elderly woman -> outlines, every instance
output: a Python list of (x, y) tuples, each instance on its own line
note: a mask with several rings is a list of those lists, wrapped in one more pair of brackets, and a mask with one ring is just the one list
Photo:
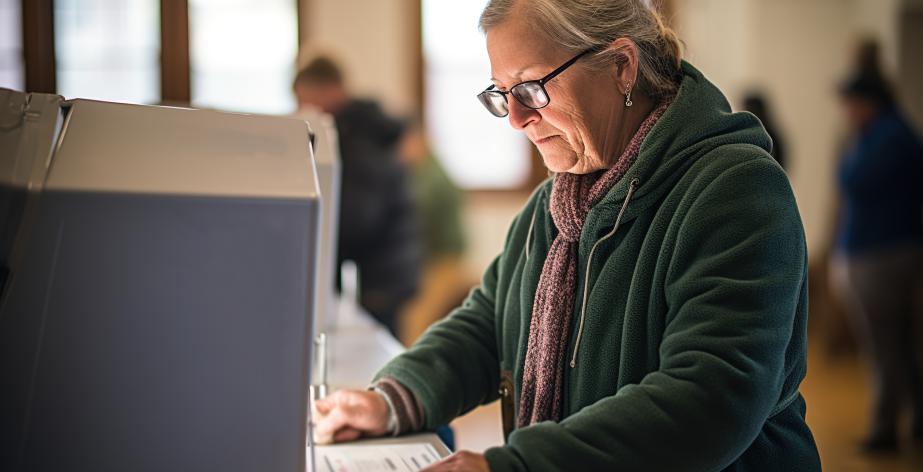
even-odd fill
[(434, 466), (431, 470), (814, 471), (821, 467), (798, 387), (806, 371), (807, 272), (803, 229), (787, 176), (770, 156), (771, 141), (757, 119), (747, 113), (732, 113), (725, 98), (700, 72), (681, 60), (678, 39), (641, 0), (491, 0), (481, 16), (493, 76), (491, 85), (478, 96), (488, 111), (528, 135), (555, 176), (537, 189), (510, 228), (504, 248), (462, 306), (428, 330), (412, 348), (381, 369), (370, 391), (342, 391), (317, 404), (317, 433), (337, 440), (431, 429), (488, 402), (501, 400), (507, 443), (482, 455), (462, 451)]

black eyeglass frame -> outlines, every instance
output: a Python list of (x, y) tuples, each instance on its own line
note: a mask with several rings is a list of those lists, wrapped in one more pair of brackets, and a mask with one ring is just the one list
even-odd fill
[[(513, 85), (508, 91), (496, 90), (496, 85), (492, 84), (478, 95), (479, 100), (492, 115), (502, 118), (509, 115), (509, 100), (507, 95), (511, 95), (523, 106), (530, 109), (537, 110), (546, 107), (550, 104), (550, 96), (545, 88), (545, 84), (562, 73), (584, 56), (592, 52), (596, 52), (599, 48), (591, 48), (581, 52), (563, 64), (540, 79), (521, 82)], [(536, 107), (531, 106), (523, 102), (514, 92), (514, 90), (526, 84), (537, 84), (544, 95), (546, 99), (543, 105)], [(487, 94), (499, 94), (507, 104), (507, 111), (502, 115), (496, 115), (481, 97)]]

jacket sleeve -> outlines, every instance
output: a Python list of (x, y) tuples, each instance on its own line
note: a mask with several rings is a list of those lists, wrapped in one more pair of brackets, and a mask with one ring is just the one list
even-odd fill
[(494, 321), (494, 297), (498, 260), (495, 260), (485, 273), (481, 285), (473, 290), (462, 305), (451, 313), (448, 317), (429, 328), (413, 347), (390, 362), (375, 377), (375, 381), (382, 379), (393, 379), (412, 392), (423, 413), (423, 429), (433, 429), (468, 411), (481, 404), (496, 398), (499, 380), (499, 364)]
[(504, 252), (499, 255), (485, 271), (480, 285), (472, 290), (467, 299), (446, 318), (430, 327), (410, 349), (394, 359), (375, 375), (374, 383), (384, 378), (393, 380), (411, 392), (423, 414), (422, 429), (433, 429), (442, 425), (480, 405), (497, 399), (500, 379), (496, 300), (504, 259), (510, 247), (522, 248), (518, 241), (525, 240), (527, 229), (522, 223), (524, 214), (531, 215), (542, 187), (533, 194), (523, 211), (514, 219), (507, 234)]
[(799, 310), (799, 297), (804, 295), (806, 255), (802, 225), (785, 173), (767, 158), (734, 163), (695, 180), (688, 194), (691, 202), (683, 207), (678, 235), (665, 278), (664, 290), (668, 307), (660, 350), (660, 368), (642, 379), (558, 422), (544, 422), (512, 432), (507, 446), (489, 449), (486, 454), (492, 471), (520, 470), (721, 471), (739, 457), (752, 443), (785, 394), (797, 396), (797, 381), (793, 393), (783, 393), (786, 351)]

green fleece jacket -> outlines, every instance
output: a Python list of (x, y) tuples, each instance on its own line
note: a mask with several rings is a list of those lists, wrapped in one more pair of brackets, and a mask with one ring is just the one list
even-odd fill
[[(820, 471), (820, 463), (814, 440), (804, 418), (806, 405), (798, 389), (806, 371), (807, 261), (803, 227), (787, 176), (769, 154), (771, 141), (758, 120), (748, 113), (732, 113), (724, 96), (694, 68), (684, 62), (682, 84), (675, 99), (642, 144), (637, 160), (620, 182), (590, 211), (580, 240), (576, 300), (565, 366), (563, 420), (514, 429), (504, 445), (485, 452), (492, 471), (601, 470), (628, 471)], [(412, 392), (422, 410), (426, 428), (433, 428), (497, 398), (503, 374), (512, 378), (513, 404), (518, 406), (534, 294), (546, 255), (557, 232), (548, 208), (551, 181), (540, 186), (513, 222), (503, 250), (461, 307), (432, 328), (409, 350), (392, 361), (375, 378), (392, 377)], [(618, 212), (625, 208), (619, 227), (611, 234)], [(584, 328), (577, 346), (580, 323)]]

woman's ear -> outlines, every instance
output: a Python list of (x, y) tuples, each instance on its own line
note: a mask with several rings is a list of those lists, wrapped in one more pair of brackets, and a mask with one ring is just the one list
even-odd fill
[(634, 89), (637, 82), (638, 70), (638, 58), (639, 54), (637, 45), (630, 39), (622, 37), (613, 40), (607, 48), (615, 53), (616, 75), (616, 79), (620, 92), (624, 94)]

